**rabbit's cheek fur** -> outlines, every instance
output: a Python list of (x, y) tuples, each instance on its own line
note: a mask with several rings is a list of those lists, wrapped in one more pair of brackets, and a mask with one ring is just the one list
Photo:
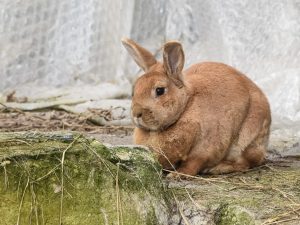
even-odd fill
[(146, 109), (143, 114), (141, 118), (142, 118), (142, 121), (146, 128), (148, 128), (150, 130), (154, 130), (154, 131), (159, 129), (159, 123), (155, 117), (153, 113), (153, 111)]
[(158, 101), (155, 107), (154, 106), (155, 110), (153, 110), (153, 114), (155, 115), (156, 120), (158, 120), (160, 124), (160, 130), (164, 130), (171, 126), (172, 124), (176, 123), (180, 116), (184, 110), (186, 105), (189, 98), (185, 90), (181, 89), (180, 92), (177, 88), (172, 90), (174, 92)]
[(161, 124), (162, 129), (165, 129), (177, 121), (180, 116), (181, 112), (182, 112), (181, 107), (183, 106), (180, 106), (179, 102), (174, 99), (169, 99), (169, 100), (162, 103), (162, 107), (161, 108), (157, 113), (159, 118), (160, 118)]

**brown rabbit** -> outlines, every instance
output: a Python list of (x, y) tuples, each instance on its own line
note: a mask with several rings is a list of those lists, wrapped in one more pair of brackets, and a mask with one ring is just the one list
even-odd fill
[(131, 110), (132, 119), (136, 127), (134, 133), (135, 143), (147, 146), (157, 154), (159, 161), (165, 169), (175, 169), (180, 173), (191, 175), (201, 173), (220, 174), (246, 170), (252, 167), (261, 165), (264, 161), (269, 136), (271, 120), (270, 109), (267, 99), (261, 90), (248, 78), (240, 72), (229, 66), (221, 63), (207, 62), (195, 64), (183, 72), (184, 60), (184, 54), (181, 44), (175, 41), (167, 42), (163, 47), (163, 63), (157, 61), (150, 52), (129, 39), (125, 39), (121, 41), (137, 64), (144, 70), (145, 74), (138, 78), (134, 86)]

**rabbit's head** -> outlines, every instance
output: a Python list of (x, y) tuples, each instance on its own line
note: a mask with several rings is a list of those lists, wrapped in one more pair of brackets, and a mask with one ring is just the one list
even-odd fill
[(133, 122), (136, 126), (144, 130), (157, 131), (163, 130), (175, 123), (184, 111), (189, 98), (189, 95), (186, 87), (184, 83), (182, 72), (184, 64), (184, 53), (181, 44), (175, 41), (167, 42), (163, 47), (163, 63), (157, 61), (153, 55), (150, 52), (129, 39), (123, 39), (122, 42), (129, 53), (138, 65), (142, 68), (145, 73), (137, 79), (134, 85), (133, 92), (131, 110), (131, 114)]

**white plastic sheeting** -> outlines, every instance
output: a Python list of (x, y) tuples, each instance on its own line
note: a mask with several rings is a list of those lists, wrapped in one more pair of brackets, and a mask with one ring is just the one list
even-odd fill
[(182, 41), (186, 54), (186, 65), (201, 61), (219, 61), (232, 65), (252, 78), (266, 93), (270, 101), (273, 115), (273, 130), (277, 129), (290, 131), (293, 135), (300, 131), (300, 0), (263, 0), (259, 1), (247, 0), (170, 0), (166, 1), (160, 0), (84, 0), (0, 0), (0, 94), (16, 88), (18, 95), (37, 96), (49, 93), (56, 94), (68, 92), (68, 96), (84, 97), (90, 99), (109, 98), (130, 94), (130, 84), (136, 77), (139, 70), (120, 44), (120, 39), (124, 36), (130, 37), (157, 54), (165, 40), (175, 39)]

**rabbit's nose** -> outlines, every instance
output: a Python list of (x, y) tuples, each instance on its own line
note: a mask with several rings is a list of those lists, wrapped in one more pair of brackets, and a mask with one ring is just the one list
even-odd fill
[(132, 111), (133, 117), (140, 118), (141, 118), (143, 114), (143, 110), (142, 107), (138, 106), (134, 106), (132, 109)]

